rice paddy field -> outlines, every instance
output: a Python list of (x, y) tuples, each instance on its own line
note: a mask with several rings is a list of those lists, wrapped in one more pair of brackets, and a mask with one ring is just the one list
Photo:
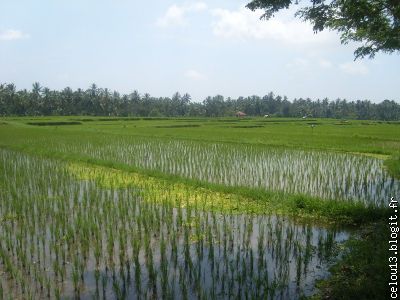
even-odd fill
[[(400, 122), (390, 122), (317, 119), (224, 118), (220, 119), (180, 118), (175, 119), (78, 117), (4, 118), (0, 120), (0, 299), (324, 299), (385, 298), (388, 270), (384, 270), (386, 221), (389, 199), (400, 194), (400, 182), (397, 168), (400, 155)], [(363, 286), (365, 295), (358, 293)]]

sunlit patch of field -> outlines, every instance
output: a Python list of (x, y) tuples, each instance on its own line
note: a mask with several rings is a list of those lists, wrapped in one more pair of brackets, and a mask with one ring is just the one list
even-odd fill
[(172, 206), (184, 208), (189, 206), (194, 207), (198, 207), (204, 210), (234, 213), (252, 213), (261, 214), (270, 213), (272, 209), (267, 202), (254, 201), (239, 195), (213, 191), (205, 188), (192, 186), (177, 182), (173, 183), (160, 179), (136, 173), (128, 172), (104, 167), (71, 163), (67, 165), (70, 173), (80, 180), (93, 180), (104, 188), (124, 188), (131, 187), (137, 189), (139, 194), (141, 190), (146, 190), (142, 198), (144, 201), (155, 202), (160, 204), (167, 203)]

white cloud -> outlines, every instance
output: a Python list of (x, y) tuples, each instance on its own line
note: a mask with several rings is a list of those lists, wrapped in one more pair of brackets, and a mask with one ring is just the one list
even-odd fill
[(206, 79), (206, 76), (203, 74), (195, 70), (191, 69), (192, 70), (187, 70), (184, 75), (185, 75), (185, 77), (190, 79), (197, 80), (202, 80)]
[(331, 70), (335, 67), (335, 65), (332, 61), (322, 58), (315, 57), (310, 55), (306, 58), (303, 58), (299, 57), (292, 60), (285, 65), (286, 68), (292, 70), (301, 71), (305, 71), (306, 69), (310, 69), (315, 70), (318, 68), (322, 69)]
[(193, 2), (195, 3), (184, 4), (180, 6), (176, 4), (171, 5), (167, 10), (165, 14), (157, 20), (156, 25), (161, 27), (178, 26), (182, 26), (188, 23), (186, 17), (187, 13), (203, 11), (207, 9), (207, 4), (203, 2)]
[(321, 68), (328, 69), (332, 67), (333, 65), (331, 61), (324, 59), (320, 59), (318, 63)]
[(339, 65), (339, 68), (345, 73), (352, 75), (366, 75), (369, 73), (369, 69), (367, 67), (364, 63), (359, 61), (354, 61), (356, 62), (350, 62), (344, 63)]
[(213, 33), (219, 37), (234, 39), (244, 39), (271, 40), (293, 45), (306, 45), (322, 43), (328, 43), (332, 38), (332, 33), (328, 32), (321, 32), (315, 35), (311, 25), (293, 17), (293, 12), (289, 12), (279, 14), (267, 21), (258, 19), (263, 11), (253, 12), (243, 6), (237, 10), (233, 11), (224, 9), (218, 9), (212, 10), (212, 15), (217, 19), (213, 24)]
[(30, 36), (26, 34), (19, 30), (12, 29), (8, 29), (6, 30), (0, 30), (0, 40), (10, 41), (11, 40), (17, 40), (27, 38)]
[(188, 5), (187, 8), (188, 11), (202, 11), (207, 9), (208, 7), (206, 3), (204, 2), (195, 2), (195, 3)]
[(156, 24), (161, 27), (175, 26), (184, 25), (185, 21), (184, 18), (184, 9), (174, 4), (167, 9), (167, 11), (164, 16), (158, 19)]
[(291, 62), (287, 64), (286, 65), (287, 68), (292, 69), (303, 69), (307, 68), (310, 64), (308, 60), (303, 58), (296, 58)]

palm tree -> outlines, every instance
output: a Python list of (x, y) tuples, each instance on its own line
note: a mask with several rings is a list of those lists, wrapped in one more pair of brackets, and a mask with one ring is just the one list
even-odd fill
[(32, 93), (36, 95), (39, 95), (42, 89), (42, 88), (39, 82), (35, 82), (34, 84), (33, 82), (32, 89)]
[(29, 115), (37, 115), (41, 113), (43, 104), (41, 102), (41, 97), (40, 93), (42, 89), (42, 88), (39, 82), (35, 82), (32, 86), (32, 91), (28, 107), (29, 111), (28, 112)]

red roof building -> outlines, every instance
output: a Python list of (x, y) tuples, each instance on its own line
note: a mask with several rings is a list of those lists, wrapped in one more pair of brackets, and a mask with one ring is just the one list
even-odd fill
[(247, 115), (243, 112), (239, 111), (236, 113), (236, 117), (244, 117)]

